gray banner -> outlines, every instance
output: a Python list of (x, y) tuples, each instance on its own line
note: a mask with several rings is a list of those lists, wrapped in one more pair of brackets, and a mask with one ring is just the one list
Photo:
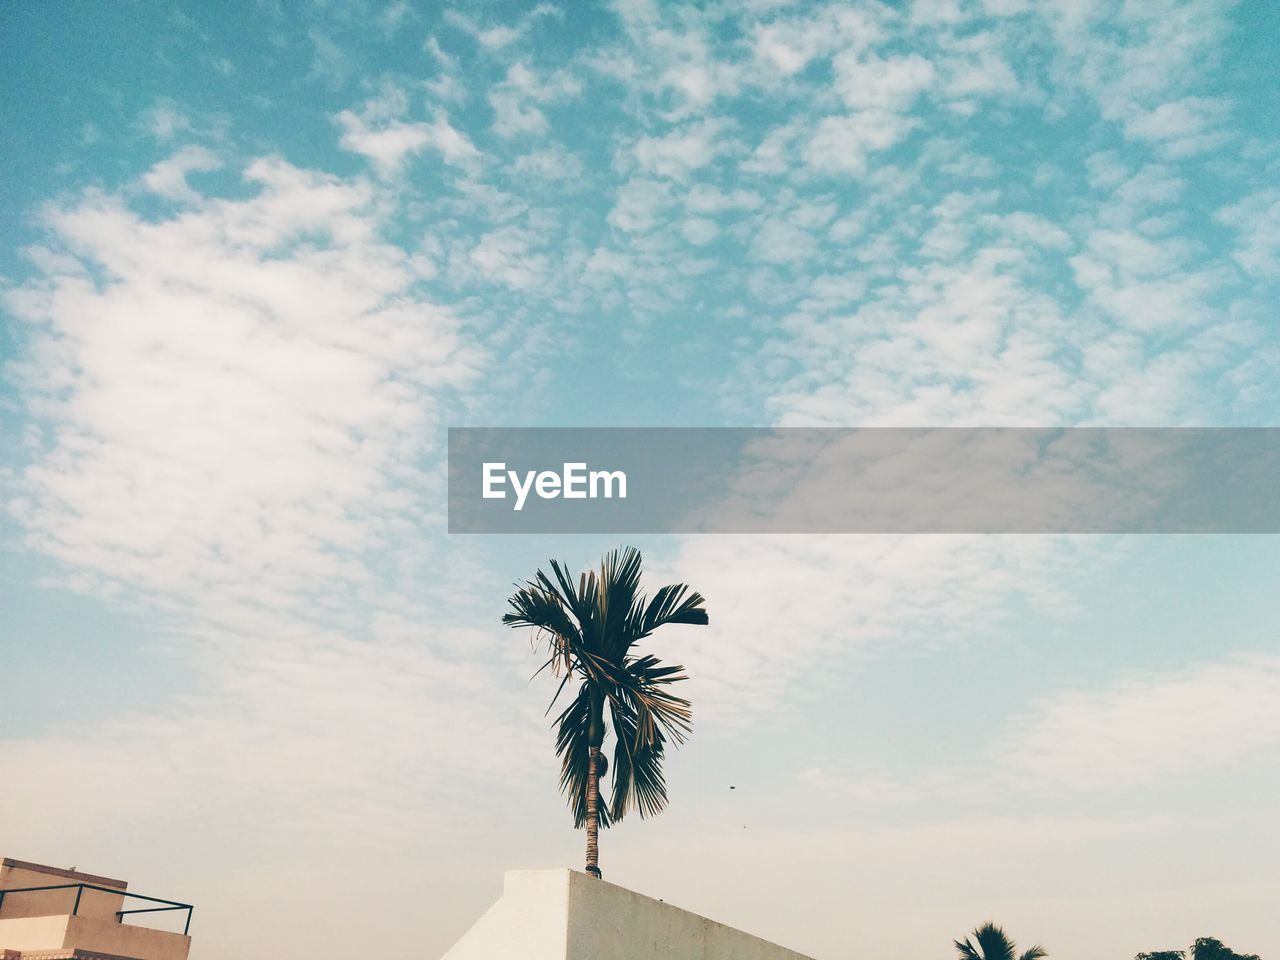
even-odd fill
[(449, 433), (449, 532), (463, 533), (1280, 533), (1280, 428), (856, 428), (450, 428)]

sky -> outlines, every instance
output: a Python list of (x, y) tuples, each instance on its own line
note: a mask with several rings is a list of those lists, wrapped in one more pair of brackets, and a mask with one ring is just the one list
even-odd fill
[[(1274, 70), (1280, 21), (1272, 4), (1178, 0), (608, 3), (37, 3), (0, 10), (0, 310), (0, 854), (128, 878), (139, 892), (195, 903), (194, 960), (339, 952), (437, 957), (498, 897), (504, 868), (581, 865), (581, 841), (562, 802), (545, 706), (553, 691), (525, 637), (498, 623), (513, 585), (555, 557), (586, 568), (619, 538), (446, 534), (444, 445), (447, 426), (1280, 426), (1280, 126)], [(986, 919), (1057, 957), (1122, 958), (1214, 935), (1240, 951), (1279, 956), (1280, 541), (1265, 536), (640, 536), (649, 588), (682, 580), (706, 594), (711, 625), (656, 634), (649, 649), (688, 668), (695, 736), (667, 761), (671, 809), (602, 836), (604, 877), (826, 960), (936, 958)]]

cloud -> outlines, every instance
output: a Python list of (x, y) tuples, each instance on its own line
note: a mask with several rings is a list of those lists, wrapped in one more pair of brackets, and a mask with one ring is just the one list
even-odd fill
[(553, 146), (531, 151), (516, 158), (512, 168), (517, 174), (550, 181), (566, 181), (573, 183), (580, 182), (586, 170), (580, 158), (563, 147)]
[(988, 630), (1004, 616), (1015, 596), (1048, 610), (1059, 609), (1081, 558), (1097, 554), (1085, 539), (945, 536), (832, 536), (685, 537), (671, 553), (650, 560), (656, 581), (677, 580), (694, 584), (716, 611), (711, 635), (674, 636), (670, 656), (689, 667), (700, 722), (716, 726), (750, 726), (759, 711), (801, 710), (807, 699), (800, 688), (817, 697), (826, 678), (844, 675), (853, 665), (895, 649), (962, 643), (975, 630)]
[(887, 18), (885, 10), (855, 9), (833, 4), (819, 9), (808, 16), (778, 19), (753, 25), (751, 32), (752, 53), (757, 63), (770, 68), (785, 77), (800, 73), (814, 60), (842, 50), (846, 57), (855, 58), (865, 48), (885, 38), (883, 22)]
[(166, 141), (174, 139), (177, 135), (191, 130), (192, 122), (185, 112), (180, 109), (176, 102), (168, 98), (161, 98), (143, 116), (143, 124), (148, 133), (157, 140)]
[(501, 24), (489, 27), (482, 27), (476, 19), (455, 10), (447, 10), (444, 14), (445, 22), (457, 29), (471, 36), (483, 50), (497, 52), (512, 45), (525, 36), (537, 21), (545, 17), (563, 18), (563, 11), (555, 5), (544, 3), (536, 6), (513, 25)]
[(523, 134), (542, 135), (548, 133), (549, 125), (545, 115), (538, 106), (572, 99), (581, 93), (581, 83), (566, 71), (558, 71), (544, 78), (539, 77), (526, 63), (517, 63), (509, 67), (505, 79), (493, 89), (489, 96), (489, 102), (495, 113), (494, 132), (503, 137), (510, 137)]
[(681, 229), (687, 239), (696, 246), (703, 246), (714, 241), (719, 234), (719, 228), (714, 221), (703, 218), (691, 218), (683, 223)]
[[(185, 854), (200, 859), (209, 915), (218, 916), (244, 850), (251, 846), (262, 869), (285, 874), (336, 850), (352, 870), (368, 872), (413, 847), (425, 859), (443, 855), (482, 795), (495, 798), (549, 768), (541, 706), (523, 690), (525, 651), (502, 635), (457, 627), (461, 593), (431, 572), (435, 563), (468, 570), (468, 550), (434, 546), (423, 528), (442, 526), (438, 438), (449, 406), (475, 387), (488, 358), (453, 314), (420, 294), (424, 266), (415, 255), (384, 241), (386, 199), (364, 178), (341, 179), (264, 157), (247, 165), (234, 199), (187, 189), (182, 212), (144, 215), (129, 203), (138, 191), (86, 191), (45, 209), (31, 279), (6, 291), (6, 307), (22, 324), (23, 357), (9, 369), (29, 416), (24, 466), (6, 478), (5, 500), (35, 566), (58, 572), (49, 579), (123, 607), (137, 622), (137, 650), (178, 660), (185, 682), (143, 709), (125, 706), (69, 733), (54, 721), (37, 735), (0, 737), (0, 766), (23, 774), (0, 799), (0, 819), (19, 824), (30, 848), (95, 850), (104, 862), (151, 863), (162, 875), (168, 848), (138, 847), (137, 836), (183, 833)], [(230, 923), (210, 925), (206, 940), (234, 955), (283, 933)], [(101, 802), (71, 828), (73, 784), (91, 784)], [(441, 733), (464, 728), (503, 748), (498, 754)], [(128, 851), (109, 838), (131, 836)]]
[(1188, 97), (1162, 104), (1148, 112), (1142, 112), (1128, 118), (1124, 125), (1126, 134), (1137, 139), (1158, 142), (1169, 156), (1181, 157), (1203, 152), (1221, 145), (1230, 136), (1221, 127), (1229, 113), (1230, 105), (1226, 100), (1200, 97)]
[(397, 0), (395, 2), (388, 4), (376, 18), (376, 22), (385, 35), (392, 36), (398, 32), (406, 22), (414, 18), (414, 12), (406, 0)]
[(326, 32), (312, 27), (308, 32), (307, 36), (312, 48), (312, 64), (307, 80), (321, 83), (333, 90), (343, 88), (357, 68), (351, 55), (345, 50)]
[(335, 119), (344, 130), (339, 144), (345, 149), (365, 156), (371, 160), (382, 177), (392, 178), (400, 173), (408, 159), (429, 148), (437, 151), (445, 162), (454, 165), (464, 165), (480, 156), (479, 151), (465, 135), (452, 126), (444, 112), (438, 112), (433, 122), (406, 122), (396, 119), (383, 119), (371, 124), (363, 117), (350, 110), (343, 110)]
[[(67, 733), (53, 717), (37, 736), (0, 741), (0, 769), (20, 772), (0, 806), (35, 844), (165, 862), (168, 851), (136, 841), (147, 830), (185, 837), (227, 956), (307, 945), (362, 951), (368, 931), (328, 923), (352, 902), (322, 884), (328, 855), (377, 888), (378, 904), (441, 939), (486, 903), (488, 878), (511, 860), (577, 861), (578, 837), (563, 829), (539, 697), (527, 692), (523, 638), (508, 649), (494, 634), (492, 605), (533, 547), (494, 552), (430, 536), (441, 520), (440, 425), (457, 417), (563, 418), (579, 408), (569, 367), (589, 363), (611, 386), (597, 414), (816, 425), (1267, 423), (1274, 419), (1276, 230), (1267, 143), (1228, 153), (1245, 112), (1222, 82), (1230, 8), (1219, 3), (800, 5), (760, 0), (735, 6), (628, 3), (570, 44), (528, 45), (559, 13), (545, 5), (524, 18), (454, 11), (422, 47), (426, 113), (413, 85), (361, 69), (365, 90), (334, 118), (333, 139), (370, 162), (370, 176), (334, 177), (266, 158), (222, 197), (198, 173), (234, 151), (190, 146), (196, 121), (168, 100), (146, 128), (163, 142), (121, 191), (71, 193), (50, 208), (29, 255), (33, 279), (4, 288), (20, 334), (18, 463), (0, 479), (35, 578), (127, 607), (143, 650), (175, 658), (185, 686)], [(973, 875), (1016, 890), (1057, 882), (1049, 897), (1122, 913), (1142, 896), (1148, 920), (1177, 905), (1270, 902), (1226, 868), (1206, 880), (1195, 864), (1221, 848), (1208, 820), (1260, 837), (1266, 824), (1229, 806), (1153, 826), (1140, 788), (1160, 785), (1187, 808), (1216, 801), (1214, 770), (1244, 775), (1275, 746), (1250, 732), (1221, 691), (1234, 684), (1270, 711), (1271, 675), (1248, 656), (1177, 668), (1157, 664), (1085, 690), (1011, 688), (960, 770), (949, 756), (912, 771), (863, 769), (814, 724), (814, 699), (892, 676), (898, 658), (962, 649), (1030, 609), (1064, 619), (1116, 565), (1116, 544), (1019, 538), (750, 538), (673, 540), (648, 556), (655, 581), (689, 580), (711, 596), (714, 625), (662, 640), (690, 669), (700, 735), (671, 771), (694, 782), (671, 814), (733, 825), (733, 836), (674, 820), (609, 837), (625, 882), (653, 858), (652, 837), (677, 859), (733, 861), (742, 880), (711, 891), (727, 909), (762, 910), (788, 890), (756, 869), (803, 845), (833, 878), (872, 850), (868, 902), (920, 911), (919, 883), (930, 884), (935, 946), (974, 921)], [(357, 32), (383, 50), (386, 3), (360, 23), (332, 7), (309, 9), (293, 40), (318, 81), (341, 86), (357, 74)], [(729, 770), (750, 743), (749, 767), (790, 783), (755, 809), (794, 810), (822, 795), (830, 822), (770, 833), (715, 806), (715, 770)], [(1135, 836), (1149, 841), (1148, 890), (1096, 892), (1097, 865), (1130, 857)], [(1077, 823), (1046, 812), (1072, 798), (1139, 810), (1132, 820)], [(1241, 740), (1221, 762), (1180, 711), (1206, 713), (1215, 736)], [(1168, 880), (1168, 850), (1182, 850), (1199, 887)], [(395, 864), (470, 864), (442, 881)], [(88, 781), (102, 798), (89, 817), (68, 799)], [(251, 905), (266, 894), (294, 899), (260, 920)], [(398, 951), (406, 927), (387, 924), (379, 945)], [(559, 128), (559, 114), (589, 110), (593, 123)], [(1018, 818), (985, 817), (999, 802), (1021, 807)], [(902, 954), (887, 933), (873, 956)], [(435, 913), (415, 911), (426, 882)], [(954, 809), (984, 804), (981, 824)], [(315, 144), (282, 140), (289, 157)]]
[(18, 512), (32, 547), (76, 569), (201, 604), (231, 601), (293, 608), (305, 592), (329, 581), (360, 577), (358, 556), (407, 505), (392, 480), (406, 475), (400, 452), (420, 442), (432, 421), (431, 389), (464, 387), (474, 375), (481, 353), (461, 340), (456, 321), (444, 310), (410, 295), (419, 271), (410, 255), (378, 240), (373, 191), (361, 181), (343, 181), (263, 158), (243, 171), (253, 197), (240, 201), (186, 197), (196, 208), (180, 217), (148, 221), (117, 197), (92, 193), (47, 213), (48, 244), (62, 256), (43, 279), (9, 292), (9, 307), (29, 324), (35, 343), (22, 380), (44, 418), (42, 447), (23, 475)]
[(433, 79), (426, 82), (426, 88), (436, 99), (446, 102), (465, 102), (469, 94), (468, 86), (460, 76), (460, 64), (458, 58), (446, 52), (436, 37), (433, 35), (428, 37), (424, 44), (424, 51), (437, 63), (438, 75)]
[(1127, 135), (1137, 140), (1160, 143), (1170, 156), (1187, 156), (1221, 143), (1221, 132), (1211, 129), (1230, 107), (1225, 99), (1188, 95), (1212, 70), (1221, 53), (1222, 43), (1230, 29), (1229, 8), (1204, 0), (1190, 2), (1124, 6), (1118, 17), (1106, 4), (1065, 5), (1045, 10), (1056, 42), (1054, 75), (1064, 89), (1082, 91), (1096, 102), (1104, 119), (1119, 123)]
[(668, 189), (663, 182), (647, 179), (633, 178), (618, 190), (614, 205), (607, 218), (610, 225), (619, 230), (629, 233), (651, 231), (664, 220), (665, 210), (670, 201)]
[(726, 121), (698, 121), (673, 130), (660, 137), (642, 137), (630, 149), (630, 154), (641, 171), (649, 174), (680, 180), (687, 180), (690, 174), (714, 162), (728, 147), (721, 136), (730, 127)]
[(143, 177), (144, 188), (155, 194), (170, 199), (191, 201), (199, 199), (188, 184), (186, 178), (189, 173), (211, 171), (220, 168), (223, 162), (212, 152), (200, 146), (186, 146), (171, 157), (154, 165)]
[(1057, 692), (1036, 702), (1027, 713), (1008, 722), (1009, 732), (993, 750), (998, 763), (1019, 781), (1029, 780), (1049, 789), (1106, 790), (1151, 784), (1167, 778), (1229, 765), (1280, 746), (1280, 657), (1259, 654), (1118, 681), (1101, 689)]
[(541, 281), (549, 271), (550, 265), (545, 255), (535, 252), (541, 240), (527, 229), (508, 224), (484, 235), (468, 255), (479, 276), (504, 284), (521, 291), (529, 290)]
[(1266, 279), (1280, 278), (1280, 190), (1270, 189), (1256, 192), (1220, 210), (1214, 218), (1235, 230), (1239, 239), (1232, 256), (1238, 265), (1249, 274)]
[(919, 122), (898, 114), (874, 110), (865, 110), (853, 114), (828, 116), (822, 119), (803, 150), (804, 159), (815, 170), (825, 173), (845, 173), (860, 175), (866, 172), (868, 159), (871, 154), (886, 150), (901, 141), (917, 126)]
[(626, 39), (623, 50), (595, 58), (593, 62), (607, 71), (615, 71), (623, 58), (630, 67), (627, 78), (632, 89), (667, 105), (662, 114), (667, 121), (675, 122), (692, 117), (708, 109), (719, 98), (731, 95), (739, 90), (745, 79), (743, 65), (716, 55), (713, 34), (717, 26), (717, 13), (686, 6), (659, 7), (649, 3), (616, 5), (614, 11), (621, 20)]
[(956, 760), (950, 751), (933, 751), (927, 764), (872, 766), (853, 756), (832, 755), (822, 767), (801, 772), (796, 787), (818, 788), (859, 806), (870, 817), (876, 810), (912, 808), (924, 812), (936, 798), (946, 797), (953, 811), (1044, 808), (1050, 797), (1056, 809), (1085, 810), (1137, 792), (1157, 790), (1170, 798), (1180, 796), (1177, 780), (1193, 777), (1217, 779), (1245, 769), (1272, 769), (1267, 760), (1280, 751), (1276, 720), (1280, 715), (1280, 658), (1264, 652), (1241, 652), (1219, 659), (1171, 669), (1136, 671), (1082, 688), (1064, 687), (1043, 692), (1012, 714), (994, 704), (981, 715), (996, 725), (992, 739), (973, 746), (972, 754)]
[(901, 110), (910, 106), (917, 96), (932, 85), (936, 73), (931, 62), (917, 53), (883, 58), (872, 52), (861, 57), (846, 51), (835, 58), (834, 63), (836, 74), (835, 87), (844, 103), (854, 110)]

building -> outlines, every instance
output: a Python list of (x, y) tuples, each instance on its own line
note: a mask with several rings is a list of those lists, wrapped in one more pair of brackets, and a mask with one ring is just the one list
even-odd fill
[(506, 872), (502, 896), (444, 956), (442, 960), (696, 960), (811, 960), (800, 954), (741, 931), (577, 871), (552, 869)]
[[(8, 858), (0, 859), (0, 960), (187, 960), (191, 942), (189, 933), (192, 908), (189, 904), (131, 893), (125, 881)], [(135, 925), (133, 917), (167, 914), (180, 918), (181, 933)]]

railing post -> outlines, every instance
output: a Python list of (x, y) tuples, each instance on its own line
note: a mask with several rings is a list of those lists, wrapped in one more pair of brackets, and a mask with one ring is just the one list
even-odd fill
[(73, 908), (73, 916), (78, 915), (78, 910), (83, 892), (84, 888), (83, 884), (77, 885), (77, 892)]

